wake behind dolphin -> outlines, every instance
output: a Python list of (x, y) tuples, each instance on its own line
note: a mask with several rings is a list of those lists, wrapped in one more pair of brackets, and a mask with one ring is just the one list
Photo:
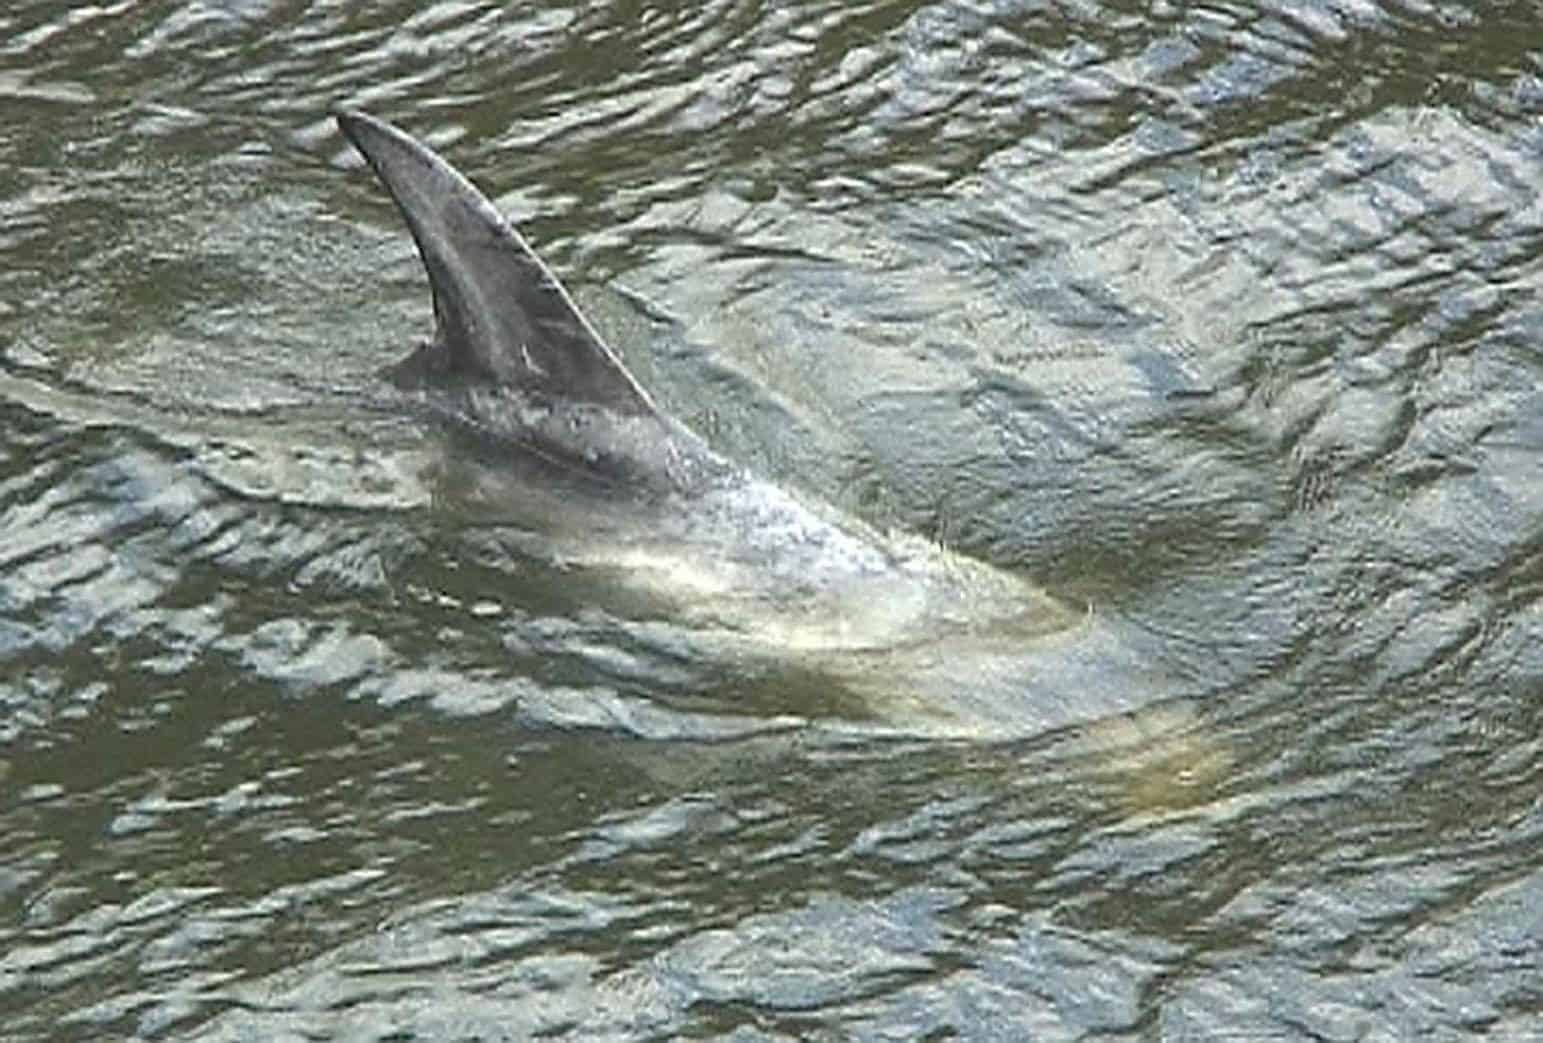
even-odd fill
[[(340, 112), (337, 123), (382, 181), (405, 218), (429, 276), (436, 326), (433, 338), (387, 371), (392, 381), (476, 444), (473, 452), (496, 465), (477, 470), (481, 498), (505, 501), (522, 526), (541, 534), (541, 553), (560, 565), (610, 576), (621, 589), (645, 593), (731, 669), (749, 661), (783, 663), (859, 694), (876, 718), (912, 717), (944, 730), (973, 734), (1021, 734), (1127, 708), (1131, 691), (1110, 699), (1100, 662), (1118, 649), (1086, 617), (1009, 572), (946, 551), (918, 537), (890, 534), (768, 482), (713, 451), (700, 437), (660, 410), (575, 305), (559, 281), (486, 197), (435, 152), (397, 128), (360, 112)], [(519, 479), (498, 490), (500, 464)]]

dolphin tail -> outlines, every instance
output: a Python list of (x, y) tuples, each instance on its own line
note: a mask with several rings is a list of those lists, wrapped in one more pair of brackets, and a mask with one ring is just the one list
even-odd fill
[(335, 114), (340, 129), (371, 165), (399, 208), (417, 245), (431, 284), (437, 328), (434, 342), (408, 363), (464, 380), (485, 380), (568, 400), (595, 404), (626, 415), (658, 415), (652, 400), (580, 312), (558, 280), (496, 208), (475, 186), (433, 151), (393, 125), (356, 111), (339, 111)]

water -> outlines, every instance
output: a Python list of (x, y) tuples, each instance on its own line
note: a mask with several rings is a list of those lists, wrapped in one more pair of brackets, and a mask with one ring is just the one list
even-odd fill
[[(1543, 514), (1540, 269), (1543, 84), (1535, 5), (707, 4), (683, 13), (645, 6), (313, 5), (195, 2), (75, 6), (23, 1), (0, 15), (0, 1002), (9, 1039), (479, 1038), (1522, 1039), (1543, 1035), (1543, 872), (1539, 872)], [(537, 567), (441, 499), (436, 432), (379, 407), (374, 373), (429, 331), (427, 298), (411, 242), (326, 115), (334, 103), (362, 106), (426, 136), (511, 213), (662, 402), (733, 457), (850, 511), (1025, 574), (1121, 633), (1120, 655), (1089, 667), (1088, 703), (1137, 709), (998, 743), (912, 735), (904, 707), (855, 706), (816, 677), (760, 676), (679, 652), (667, 632), (606, 613), (579, 581)]]

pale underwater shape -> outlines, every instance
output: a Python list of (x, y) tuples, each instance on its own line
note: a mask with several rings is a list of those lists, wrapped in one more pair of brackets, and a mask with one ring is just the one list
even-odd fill
[(440, 498), (473, 516), (506, 525), (524, 554), (609, 579), (631, 618), (663, 621), (729, 670), (769, 664), (828, 679), (860, 699), (864, 715), (914, 731), (985, 737), (1024, 734), (1126, 710), (1153, 700), (1149, 671), (1112, 622), (1069, 607), (1020, 577), (913, 536), (888, 533), (761, 479), (716, 453), (679, 422), (662, 413), (577, 309), (559, 282), (485, 197), (440, 157), (398, 129), (360, 113), (341, 113), (338, 123), (389, 189), (419, 246), (435, 297), (436, 338), (389, 372), (411, 400), (447, 420), (459, 437), (436, 479)]

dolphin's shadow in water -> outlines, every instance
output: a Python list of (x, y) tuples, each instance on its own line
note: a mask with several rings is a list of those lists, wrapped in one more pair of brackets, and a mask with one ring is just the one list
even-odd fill
[(671, 635), (689, 634), (692, 654), (759, 677), (769, 668), (840, 688), (841, 717), (866, 716), (907, 732), (1014, 737), (1133, 710), (1171, 693), (1163, 691), (1135, 629), (1064, 604), (1019, 577), (910, 535), (887, 533), (772, 483), (725, 458), (658, 407), (577, 308), (558, 280), (484, 195), (432, 150), (397, 128), (360, 112), (343, 111), (337, 123), (387, 187), (414, 237), (433, 291), (435, 337), (386, 372), (413, 403), (446, 422), (457, 446), (437, 484), (459, 509), (506, 523), (531, 537), (526, 544), (564, 574), (583, 572), (619, 595), (614, 601), (668, 617)]

